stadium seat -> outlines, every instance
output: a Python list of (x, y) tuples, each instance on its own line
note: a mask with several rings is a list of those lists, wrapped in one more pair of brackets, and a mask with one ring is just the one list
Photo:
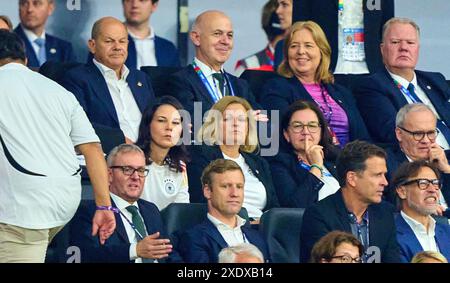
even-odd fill
[(142, 68), (141, 66), (141, 71), (145, 72), (150, 78), (151, 83), (156, 97), (160, 97), (166, 95), (170, 95), (172, 94), (166, 92), (166, 88), (165, 87), (167, 82), (170, 75), (182, 69), (179, 67), (172, 67), (150, 66), (143, 66)]
[(261, 218), (259, 228), (267, 243), (269, 252), (272, 262), (277, 263), (299, 263), (300, 245), (300, 231), (302, 223), (302, 219), (305, 208), (272, 208), (264, 213)]
[(39, 69), (39, 73), (54, 81), (58, 83), (60, 83), (60, 82), (64, 75), (68, 70), (77, 66), (82, 65), (82, 63), (74, 62), (68, 62), (66, 63), (54, 61), (46, 61)]
[(253, 94), (254, 95), (257, 102), (260, 103), (260, 96), (262, 88), (265, 83), (266, 82), (271, 79), (279, 76), (277, 73), (269, 71), (253, 70), (246, 70), (241, 74), (240, 78), (246, 80), (248, 83)]

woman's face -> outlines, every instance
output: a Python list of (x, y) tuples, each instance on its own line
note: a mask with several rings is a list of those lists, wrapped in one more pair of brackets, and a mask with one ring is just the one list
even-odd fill
[(248, 132), (248, 117), (247, 112), (244, 106), (237, 103), (233, 103), (226, 107), (222, 115), (222, 130), (223, 138), (222, 142), (226, 145), (244, 145)]
[(169, 149), (177, 144), (181, 136), (182, 130), (182, 126), (181, 117), (177, 109), (171, 105), (165, 104), (158, 107), (153, 116), (153, 118), (150, 124), (150, 128), (152, 139), (152, 143), (154, 143), (160, 147), (165, 149)]
[(319, 144), (321, 137), (321, 129), (318, 118), (316, 114), (313, 110), (309, 109), (305, 109), (296, 111), (292, 116), (289, 123), (288, 129), (283, 131), (284, 136), (287, 141), (291, 144), (296, 152), (305, 152), (305, 143), (307, 139), (310, 145), (315, 145)]
[(288, 51), (288, 59), (289, 65), (296, 77), (297, 77), (304, 83), (313, 83), (315, 76), (317, 70), (320, 64), (321, 59), (321, 55), (320, 50), (313, 38), (312, 33), (307, 29), (302, 29), (295, 32), (294, 33), (291, 40)]

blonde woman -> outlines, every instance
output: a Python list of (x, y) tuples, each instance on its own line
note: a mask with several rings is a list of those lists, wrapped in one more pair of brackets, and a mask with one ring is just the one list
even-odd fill
[(244, 172), (245, 180), (244, 206), (247, 210), (250, 218), (258, 219), (265, 210), (278, 206), (278, 201), (276, 196), (268, 163), (261, 157), (254, 153), (258, 148), (258, 141), (255, 117), (253, 114), (253, 110), (248, 102), (244, 99), (234, 96), (226, 96), (218, 101), (211, 109), (206, 116), (205, 121), (199, 132), (197, 140), (203, 144), (191, 147), (191, 153), (192, 161), (188, 164), (189, 188), (190, 198), (191, 202), (205, 202), (203, 195), (200, 179), (203, 169), (212, 161), (218, 159), (229, 159), (238, 163)]

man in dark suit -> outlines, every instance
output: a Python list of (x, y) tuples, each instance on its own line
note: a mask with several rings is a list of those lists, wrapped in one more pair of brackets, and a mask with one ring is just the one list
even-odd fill
[(137, 140), (140, 121), (142, 113), (154, 96), (150, 81), (146, 73), (133, 69), (129, 69), (124, 65), (127, 57), (128, 36), (126, 28), (120, 21), (111, 17), (106, 17), (97, 21), (92, 28), (92, 37), (88, 43), (89, 50), (94, 54), (94, 59), (87, 64), (70, 69), (60, 81), (63, 86), (74, 94), (86, 112), (91, 123), (122, 130), (127, 142), (133, 142)]
[(435, 165), (424, 160), (421, 160), (403, 164), (397, 171), (393, 181), (401, 207), (401, 212), (396, 217), (397, 237), (400, 248), (401, 262), (410, 262), (414, 255), (422, 251), (434, 251), (442, 253), (449, 261), (450, 257), (450, 226), (447, 224), (438, 223), (430, 216), (436, 213), (439, 205), (439, 197), (442, 184), (439, 177), (439, 170)]
[(20, 25), (17, 26), (14, 32), (18, 34), (25, 43), (26, 51), (28, 62), (27, 66), (33, 68), (38, 68), (47, 61), (73, 62), (76, 61), (73, 51), (71, 43), (46, 33), (45, 26), (48, 18), (53, 12), (55, 8), (54, 0), (41, 0), (37, 1), (33, 0), (19, 0), (19, 7)]
[(178, 51), (173, 43), (161, 37), (155, 35), (154, 28), (150, 26), (150, 17), (157, 9), (159, 0), (146, 0), (142, 1), (130, 0), (122, 0), (125, 19), (125, 24), (127, 27), (129, 35), (128, 57), (126, 63), (129, 69), (140, 69), (141, 66), (155, 66), (180, 67), (180, 61)]
[(443, 75), (439, 73), (419, 71), (415, 69), (418, 59), (420, 43), (419, 38), (419, 28), (416, 23), (409, 19), (399, 18), (393, 18), (386, 23), (383, 29), (383, 41), (380, 46), (383, 59), (386, 68), (366, 78), (360, 80), (354, 89), (354, 93), (359, 109), (371, 135), (375, 142), (396, 144), (395, 130), (395, 117), (398, 110), (406, 104), (421, 102), (429, 106), (438, 117), (438, 128), (446, 138), (446, 145), (440, 144), (447, 150), (450, 137), (448, 126), (450, 122), (450, 92), (449, 87)]
[(146, 167), (144, 152), (136, 145), (123, 144), (116, 147), (109, 153), (107, 161), (109, 176), (109, 186), (111, 198), (112, 208), (107, 208), (115, 211), (116, 229), (104, 245), (100, 245), (98, 239), (92, 236), (90, 232), (92, 215), (98, 208), (93, 201), (86, 201), (81, 204), (70, 224), (70, 244), (80, 248), (82, 262), (120, 262), (124, 263), (156, 261), (160, 262), (167, 261), (181, 261), (177, 253), (173, 251), (170, 242), (166, 237), (159, 211), (153, 203), (140, 199), (144, 186), (145, 176), (149, 173)]
[(399, 262), (399, 252), (393, 215), (393, 207), (389, 204), (382, 201), (383, 190), (387, 183), (385, 176), (387, 170), (385, 161), (386, 155), (385, 151), (374, 145), (360, 141), (354, 141), (345, 146), (337, 161), (338, 179), (341, 187), (339, 191), (306, 209), (301, 230), (301, 262), (308, 262), (313, 245), (323, 236), (334, 230), (339, 230), (349, 232), (356, 236), (365, 247), (364, 262)]
[(207, 220), (186, 231), (180, 238), (179, 251), (186, 262), (199, 263), (218, 263), (218, 255), (223, 248), (244, 243), (251, 243), (260, 249), (267, 261), (268, 255), (266, 243), (258, 231), (254, 229), (242, 218), (237, 216), (242, 206), (244, 195), (244, 175), (239, 165), (232, 160), (218, 159), (209, 164), (203, 172), (202, 177), (203, 192), (208, 204), (208, 209)]
[(212, 107), (212, 105), (225, 96), (230, 95), (238, 96), (244, 98), (252, 105), (254, 109), (260, 109), (246, 81), (240, 79), (226, 72), (223, 68), (224, 63), (229, 59), (233, 46), (233, 28), (230, 19), (223, 13), (219, 11), (206, 11), (197, 17), (191, 29), (190, 37), (195, 47), (196, 54), (193, 63), (184, 68), (170, 77), (166, 90), (168, 94), (176, 97), (190, 114), (192, 120), (194, 117), (194, 102), (200, 102), (202, 108), (195, 111), (202, 117), (204, 113)]

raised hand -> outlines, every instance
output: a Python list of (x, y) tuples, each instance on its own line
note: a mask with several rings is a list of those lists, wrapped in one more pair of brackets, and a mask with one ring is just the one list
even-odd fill
[(450, 166), (446, 157), (444, 149), (442, 149), (437, 143), (433, 143), (430, 145), (429, 152), (429, 161), (437, 165), (439, 170), (445, 173), (450, 173)]

